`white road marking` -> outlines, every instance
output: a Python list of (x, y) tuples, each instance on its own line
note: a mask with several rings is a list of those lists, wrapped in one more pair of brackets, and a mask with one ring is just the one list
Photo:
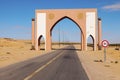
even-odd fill
[(42, 70), (50, 64), (59, 57), (63, 54), (63, 52), (61, 53), (55, 57), (47, 63), (39, 68), (35, 71), (25, 78), (24, 79), (24, 80), (28, 80), (34, 76), (36, 74)]

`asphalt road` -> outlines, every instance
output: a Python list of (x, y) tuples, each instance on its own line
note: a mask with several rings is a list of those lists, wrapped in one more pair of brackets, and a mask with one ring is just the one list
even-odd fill
[(35, 58), (22, 62), (12, 65), (0, 69), (0, 80), (89, 80), (85, 72), (77, 55), (75, 50), (73, 50), (74, 48), (73, 46), (70, 46), (66, 47), (66, 48), (49, 53)]

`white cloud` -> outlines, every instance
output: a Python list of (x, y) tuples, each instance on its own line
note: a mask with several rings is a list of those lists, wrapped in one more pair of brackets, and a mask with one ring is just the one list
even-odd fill
[(116, 11), (120, 10), (120, 3), (115, 3), (117, 4), (107, 5), (102, 7), (102, 9), (109, 10)]

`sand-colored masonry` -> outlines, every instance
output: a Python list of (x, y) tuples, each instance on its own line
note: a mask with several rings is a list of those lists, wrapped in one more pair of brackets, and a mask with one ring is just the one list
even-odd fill
[[(59, 10), (55, 9), (57, 10), (51, 9), (53, 10), (36, 10), (36, 16), (35, 20), (32, 20), (32, 45), (34, 45), (35, 49), (38, 50), (38, 42), (39, 44), (38, 40), (40, 36), (44, 36), (45, 38), (45, 49), (46, 51), (50, 51), (51, 49), (51, 41), (52, 33), (51, 35), (52, 30), (58, 22), (65, 18), (67, 18), (74, 22), (76, 24), (77, 24), (81, 31), (81, 50), (85, 50), (83, 51), (87, 50), (87, 35), (88, 33), (92, 35), (89, 36), (92, 36), (93, 38), (94, 50), (96, 50), (97, 44), (98, 44), (100, 48), (101, 36), (101, 20), (98, 19), (97, 14), (97, 9), (57, 9)], [(86, 21), (87, 15), (85, 14), (90, 13), (92, 12), (95, 13), (95, 21), (96, 19), (94, 27), (90, 26), (90, 27), (95, 29), (95, 33), (94, 31), (95, 36), (93, 36), (92, 33), (89, 33), (92, 31), (86, 32)], [(38, 15), (41, 13), (45, 14), (46, 22), (45, 33), (44, 35), (40, 34), (38, 34), (37, 29), (40, 28), (41, 25), (36, 24), (38, 23), (38, 17), (39, 19)], [(97, 29), (99, 30), (97, 31), (96, 29)], [(98, 36), (98, 41), (97, 39)], [(97, 27), (99, 28), (95, 28)]]

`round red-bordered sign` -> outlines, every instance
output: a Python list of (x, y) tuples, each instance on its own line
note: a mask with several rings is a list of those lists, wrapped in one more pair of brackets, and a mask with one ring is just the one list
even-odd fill
[(106, 40), (103, 40), (101, 44), (102, 46), (106, 48), (109, 44), (110, 43)]

